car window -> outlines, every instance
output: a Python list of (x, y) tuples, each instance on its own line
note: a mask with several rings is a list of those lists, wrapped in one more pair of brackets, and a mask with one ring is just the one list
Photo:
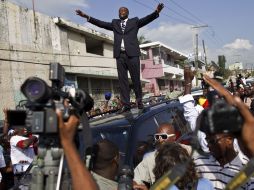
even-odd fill
[(190, 132), (190, 128), (187, 123), (183, 115), (183, 110), (177, 107), (173, 107), (175, 108), (170, 108), (156, 114), (141, 122), (137, 128), (137, 141), (147, 141), (156, 131), (160, 124), (165, 123), (172, 123), (178, 132), (179, 131), (182, 135), (184, 134), (188, 134), (186, 133)]
[(119, 129), (109, 130), (93, 130), (92, 132), (93, 140), (93, 144), (94, 144), (99, 141), (105, 139), (109, 140), (114, 143), (114, 144), (118, 146), (119, 150), (120, 160), (120, 165), (122, 164), (125, 159), (126, 155), (127, 144), (128, 138), (128, 130), (125, 128), (123, 128), (119, 127)]
[(173, 121), (175, 113), (176, 110), (172, 109), (174, 108), (171, 108), (162, 111), (156, 114), (141, 122), (138, 127), (137, 136), (137, 140), (140, 141), (147, 141), (152, 135), (156, 133), (156, 131), (160, 124), (165, 123), (173, 123)]

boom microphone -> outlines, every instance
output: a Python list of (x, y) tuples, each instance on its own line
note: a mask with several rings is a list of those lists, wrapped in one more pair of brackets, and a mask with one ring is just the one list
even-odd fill
[(243, 184), (247, 182), (249, 178), (253, 176), (254, 172), (254, 158), (252, 158), (242, 170), (229, 182), (225, 189), (226, 190), (232, 190), (237, 189)]

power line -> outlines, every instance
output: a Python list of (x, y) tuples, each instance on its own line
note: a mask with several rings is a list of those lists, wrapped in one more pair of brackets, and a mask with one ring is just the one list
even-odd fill
[[(182, 23), (183, 23), (190, 25), (194, 25), (191, 23), (189, 23), (185, 21), (178, 18), (174, 17), (162, 12), (163, 13), (159, 13), (173, 20), (176, 20)], [(135, 2), (140, 5), (142, 5), (142, 6), (147, 8), (151, 10), (153, 10), (155, 9), (151, 7), (146, 4), (143, 3), (136, 0), (132, 0)]]
[[(177, 3), (173, 0), (168, 0), (170, 1), (179, 8), (181, 9), (188, 14), (194, 18), (202, 24), (204, 24), (204, 22), (199, 18), (189, 11), (179, 4)], [(210, 33), (211, 31), (210, 35), (208, 34), (209, 38), (211, 36), (209, 35), (213, 36), (214, 37), (210, 39), (217, 41), (215, 42), (217, 43), (223, 41), (220, 37), (219, 41), (214, 35), (214, 31), (209, 27), (210, 31), (211, 29)], [(207, 29), (206, 31), (208, 32)]]
[[(215, 38), (213, 34), (209, 35), (207, 30), (204, 31), (206, 32), (205, 35), (209, 38), (211, 39), (209, 40), (212, 44), (213, 43), (215, 42), (218, 46), (219, 44), (219, 42), (223, 40), (220, 40), (220, 41)], [(173, 18), (181, 22), (189, 25), (193, 25), (193, 23), (190, 23), (174, 17), (168, 15), (163, 13), (160, 13), (170, 18)], [(195, 22), (194, 20), (189, 18), (177, 12), (172, 9), (169, 8), (165, 5), (164, 5), (166, 8), (175, 13), (185, 18), (185, 19), (188, 18), (187, 19)], [(203, 21), (202, 21), (194, 15), (179, 5), (178, 4), (176, 4), (180, 7), (186, 12), (190, 14), (190, 15), (198, 20), (203, 23)], [(149, 6), (136, 0), (133, 0), (137, 3), (149, 9), (153, 9), (152, 10), (154, 9)], [(154, 0), (155, 2), (160, 3), (158, 0)], [(212, 35), (213, 37), (213, 38), (211, 37)]]
[[(196, 22), (196, 21), (188, 17), (181, 14), (173, 9), (170, 8), (164, 4), (164, 7), (169, 10), (178, 15), (186, 19), (187, 20), (188, 20), (193, 23), (189, 23), (187, 24), (194, 25), (192, 24)], [(158, 0), (154, 0), (155, 2), (160, 3)]]

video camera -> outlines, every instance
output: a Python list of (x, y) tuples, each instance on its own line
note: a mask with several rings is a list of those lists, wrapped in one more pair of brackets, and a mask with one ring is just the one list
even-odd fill
[[(44, 136), (48, 136), (57, 134), (58, 130), (58, 119), (55, 111), (57, 108), (64, 111), (63, 118), (67, 120), (71, 110), (78, 114), (89, 111), (93, 106), (94, 102), (89, 94), (79, 89), (71, 89), (70, 92), (65, 92), (60, 89), (64, 86), (65, 72), (63, 66), (58, 63), (50, 63), (50, 67), (49, 78), (52, 82), (52, 86), (48, 86), (45, 81), (37, 77), (30, 77), (23, 83), (21, 87), (21, 91), (27, 99), (27, 103), (25, 104), (26, 110), (11, 110), (7, 112), (7, 117), (9, 124), (9, 126), (13, 128), (18, 127), (25, 127), (29, 129), (33, 133), (38, 134)], [(66, 109), (64, 105), (64, 101), (68, 98), (70, 105), (70, 109)]]
[(201, 114), (199, 124), (200, 122), (200, 130), (204, 132), (209, 134), (222, 133), (239, 133), (241, 130), (243, 123), (243, 119), (239, 111), (236, 107), (230, 105), (223, 99), (219, 99), (214, 102), (214, 103), (210, 109), (203, 110)]

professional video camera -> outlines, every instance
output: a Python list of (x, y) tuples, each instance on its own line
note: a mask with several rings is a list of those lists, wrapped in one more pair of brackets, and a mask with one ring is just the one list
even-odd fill
[[(93, 106), (94, 102), (88, 93), (78, 89), (71, 89), (70, 92), (65, 92), (61, 90), (64, 84), (65, 72), (64, 68), (58, 63), (51, 63), (50, 66), (49, 78), (52, 82), (52, 87), (48, 86), (46, 82), (40, 78), (34, 77), (29, 78), (23, 83), (21, 87), (21, 91), (25, 96), (27, 98), (27, 102), (25, 106), (28, 109), (24, 110), (11, 110), (7, 112), (8, 120), (10, 127), (18, 127), (20, 126), (28, 128), (32, 133), (37, 134), (41, 136), (48, 136), (57, 134), (58, 130), (58, 119), (55, 110), (58, 108), (64, 111), (64, 118), (68, 120), (69, 111), (72, 110), (79, 114), (83, 112), (89, 111)], [(64, 105), (64, 99), (68, 99), (71, 106), (69, 107), (72, 109), (66, 109)]]
[(240, 113), (236, 107), (230, 105), (223, 99), (217, 99), (214, 103), (210, 109), (204, 110), (201, 114), (199, 124), (200, 122), (200, 130), (206, 133), (212, 134), (217, 133), (239, 133), (243, 124), (243, 119)]

